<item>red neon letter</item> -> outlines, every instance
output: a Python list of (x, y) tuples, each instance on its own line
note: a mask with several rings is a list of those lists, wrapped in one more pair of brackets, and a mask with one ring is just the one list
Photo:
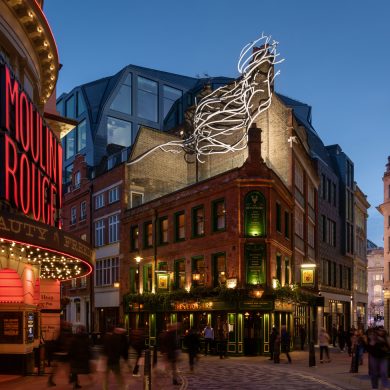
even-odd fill
[(36, 221), (39, 221), (41, 216), (41, 209), (42, 203), (41, 192), (42, 188), (41, 187), (41, 174), (38, 168), (35, 164), (32, 164), (32, 203), (33, 216)]
[[(18, 164), (17, 155), (16, 145), (8, 135), (5, 135), (5, 196), (6, 200), (11, 201), (11, 194), (13, 194), (14, 202), (17, 208), (18, 206), (18, 190), (16, 173)], [(10, 189), (11, 184), (10, 182), (12, 179), (13, 185)]]
[(7, 131), (11, 132), (11, 120), (10, 116), (11, 108), (10, 104), (14, 105), (14, 129), (16, 136), (17, 141), (19, 141), (19, 117), (18, 113), (19, 109), (18, 104), (19, 106), (19, 86), (18, 82), (14, 79), (13, 86), (9, 69), (5, 65), (5, 126)]
[(20, 160), (20, 168), (19, 183), (20, 195), (21, 207), (24, 214), (28, 215), (30, 210), (30, 202), (31, 180), (31, 175), (29, 161), (26, 154), (22, 153)]
[(42, 180), (42, 188), (41, 197), (42, 205), (41, 210), (42, 208), (42, 220), (47, 224), (49, 224), (50, 220), (50, 199), (49, 184), (50, 186), (49, 180), (45, 175)]
[(20, 138), (23, 149), (27, 152), (29, 151), (30, 143), (30, 132), (29, 103), (25, 92), (20, 93), (19, 108), (19, 118)]
[(42, 118), (39, 114), (34, 108), (32, 104), (31, 103), (30, 110), (30, 115), (31, 121), (30, 125), (31, 155), (35, 163), (38, 163), (39, 158), (40, 146), (40, 139), (42, 124)]

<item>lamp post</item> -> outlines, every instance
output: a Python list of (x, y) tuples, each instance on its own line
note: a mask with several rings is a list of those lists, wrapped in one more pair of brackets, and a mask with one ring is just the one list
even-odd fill
[(139, 328), (140, 318), (140, 288), (141, 284), (140, 279), (140, 264), (142, 260), (142, 259), (139, 255), (135, 257), (135, 260), (137, 264), (137, 276), (138, 274), (137, 282), (137, 286), (138, 302), (138, 315), (137, 328)]

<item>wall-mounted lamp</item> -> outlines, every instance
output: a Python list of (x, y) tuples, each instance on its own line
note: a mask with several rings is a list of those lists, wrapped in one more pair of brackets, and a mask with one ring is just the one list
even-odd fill
[(119, 288), (120, 286), (120, 282), (114, 282), (113, 285), (114, 288)]
[(226, 280), (226, 287), (231, 289), (236, 288), (237, 284), (237, 278), (229, 278), (227, 279)]
[(200, 273), (193, 273), (192, 275), (192, 279), (195, 281), (199, 281), (200, 279), (200, 275), (201, 277)]

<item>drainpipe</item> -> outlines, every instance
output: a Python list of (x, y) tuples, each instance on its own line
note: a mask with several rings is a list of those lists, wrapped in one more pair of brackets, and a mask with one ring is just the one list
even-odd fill
[(153, 230), (154, 254), (153, 258), (154, 262), (154, 274), (153, 278), (154, 286), (154, 291), (157, 292), (157, 272), (156, 274), (157, 268), (157, 231), (158, 217), (158, 213), (157, 209), (154, 209), (154, 221), (153, 226), (154, 228)]
[[(93, 332), (95, 331), (94, 307), (94, 273), (93, 271), (90, 275), (89, 279), (90, 289), (90, 323), (91, 327), (90, 331)], [(90, 203), (89, 211), (90, 225), (89, 223), (90, 233), (90, 243), (92, 246), (93, 240), (93, 220), (92, 216), (93, 208), (93, 184), (90, 185), (89, 194), (89, 205)]]

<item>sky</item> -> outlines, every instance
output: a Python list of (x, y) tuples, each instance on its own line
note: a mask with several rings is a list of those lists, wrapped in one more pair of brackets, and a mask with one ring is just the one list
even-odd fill
[(293, 0), (242, 0), (238, 1), (208, 0), (187, 1), (183, 0), (45, 0), (44, 9), (57, 42), (60, 60), (63, 65), (57, 86), (57, 96), (81, 84), (114, 74), (128, 64), (132, 64), (195, 77), (204, 75), (238, 77), (237, 62), (242, 47), (260, 36), (263, 32), (279, 42), (279, 51), (285, 60), (279, 67), (281, 73), (275, 83), (276, 91), (312, 106), (312, 123), (325, 145), (338, 144), (354, 163), (356, 181), (370, 204), (368, 223), (368, 238), (383, 247), (383, 218), (375, 208), (383, 202), (383, 186), (382, 179), (390, 149), (390, 101), (390, 2), (386, 0)]

